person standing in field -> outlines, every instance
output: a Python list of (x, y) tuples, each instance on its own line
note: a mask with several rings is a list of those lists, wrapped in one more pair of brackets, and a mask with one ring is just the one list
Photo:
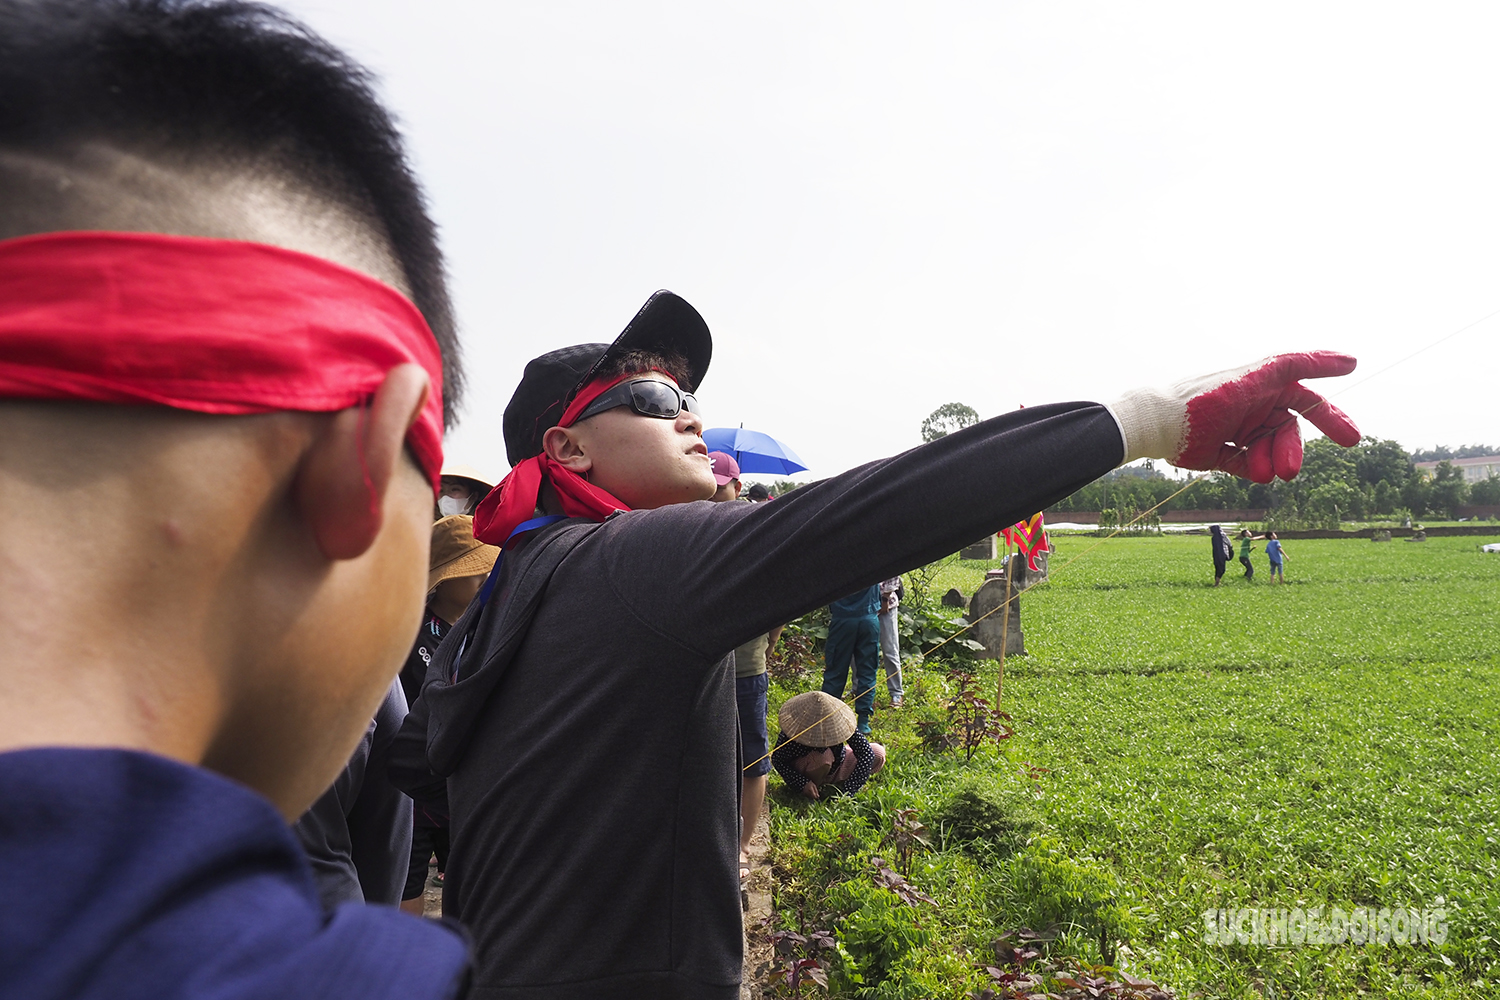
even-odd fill
[(1270, 532), (1266, 535), (1267, 541), (1265, 549), (1269, 562), (1271, 578), (1273, 582), (1284, 583), (1283, 562), (1285, 557), (1284, 550), (1279, 541), (1275, 532)]
[(459, 515), (472, 515), (478, 504), (487, 496), (493, 485), (484, 475), (471, 466), (451, 462), (442, 469), (440, 493), (436, 505), (436, 519)]
[(1250, 557), (1255, 549), (1253, 541), (1261, 536), (1254, 535), (1247, 529), (1242, 529), (1239, 538), (1240, 542), (1239, 561), (1245, 568), (1244, 577), (1248, 581), (1253, 581), (1253, 567)]
[(1232, 545), (1219, 524), (1210, 526), (1211, 544), (1212, 554), (1215, 570), (1214, 587), (1220, 586), (1229, 561), (1233, 558), (1233, 550)]
[(896, 576), (880, 583), (881, 609), (878, 617), (880, 649), (885, 672), (890, 702), (893, 709), (902, 707), (904, 697), (899, 642), (898, 611), (904, 588), (901, 576)]
[(866, 735), (870, 734), (880, 658), (879, 615), (882, 600), (879, 583), (830, 603), (829, 608), (831, 618), (825, 643), (825, 663), (821, 690), (836, 698), (842, 697), (849, 677), (851, 664), (853, 668), (852, 693), (857, 714), (857, 732)]

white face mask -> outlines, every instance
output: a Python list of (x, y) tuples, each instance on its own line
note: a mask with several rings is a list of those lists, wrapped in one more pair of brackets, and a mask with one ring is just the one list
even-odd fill
[(467, 513), (469, 502), (468, 498), (441, 496), (438, 501), (438, 509), (444, 517)]

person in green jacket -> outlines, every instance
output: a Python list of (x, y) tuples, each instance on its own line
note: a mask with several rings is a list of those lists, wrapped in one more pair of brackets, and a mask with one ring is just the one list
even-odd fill
[(1256, 548), (1252, 542), (1265, 536), (1254, 535), (1247, 529), (1242, 529), (1239, 538), (1240, 545), (1239, 556), (1239, 561), (1245, 568), (1244, 578), (1248, 581), (1253, 579), (1254, 571), (1250, 556)]

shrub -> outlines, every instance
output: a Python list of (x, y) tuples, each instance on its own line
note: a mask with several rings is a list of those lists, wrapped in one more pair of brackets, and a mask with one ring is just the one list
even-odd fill
[(1040, 838), (1004, 861), (996, 872), (996, 903), (1011, 925), (1045, 927), (1066, 940), (1063, 951), (1076, 954), (1086, 942), (1097, 945), (1099, 957), (1108, 963), (1114, 960), (1116, 942), (1127, 941), (1137, 932), (1135, 915), (1120, 901), (1121, 891), (1117, 876), (1101, 861), (1088, 857), (1069, 857), (1052, 838)]
[(852, 962), (835, 971), (834, 983), (852, 978), (853, 972), (865, 983), (878, 983), (888, 979), (893, 969), (911, 952), (922, 948), (932, 940), (932, 930), (922, 922), (920, 911), (904, 902), (895, 892), (877, 887), (867, 879), (857, 879), (835, 886), (828, 894), (828, 903), (841, 915), (835, 929)]
[(932, 814), (930, 827), (935, 829), (944, 849), (955, 846), (994, 850), (1006, 857), (1023, 847), (1036, 826), (1029, 804), (1005, 796), (991, 785), (974, 780), (960, 785), (953, 795)]

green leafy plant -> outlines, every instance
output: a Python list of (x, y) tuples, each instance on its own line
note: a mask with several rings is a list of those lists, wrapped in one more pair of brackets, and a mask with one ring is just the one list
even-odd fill
[(801, 628), (793, 629), (789, 627), (783, 631), (776, 647), (768, 650), (766, 660), (768, 673), (771, 680), (784, 686), (801, 687), (810, 676), (814, 676), (821, 668), (815, 651), (816, 637)]
[[(894, 848), (901, 872), (906, 875), (910, 874), (913, 856), (919, 847), (931, 847), (932, 840), (926, 827), (917, 817), (918, 812), (915, 808), (897, 809), (893, 817), (892, 828), (880, 842), (880, 846), (890, 845)], [(876, 864), (883, 864), (880, 859), (874, 858)]]
[(961, 669), (954, 669), (948, 675), (957, 687), (948, 702), (948, 729), (964, 752), (966, 761), (971, 761), (979, 748), (988, 742), (1000, 743), (1014, 736), (1012, 716), (991, 706), (991, 702), (978, 691), (975, 674)]
[(769, 972), (769, 983), (776, 997), (800, 997), (809, 984), (826, 992), (828, 985), (828, 967), (823, 952), (834, 948), (836, 943), (831, 932), (819, 929), (806, 934), (784, 929), (772, 932), (769, 936), (777, 961), (762, 972)]
[(1110, 966), (1087, 963), (1074, 957), (1048, 958), (1044, 949), (1049, 936), (1023, 928), (1000, 935), (992, 944), (997, 963), (983, 967), (995, 985), (971, 993), (972, 1000), (1105, 1000), (1172, 1000), (1174, 993), (1154, 982), (1134, 977)]

